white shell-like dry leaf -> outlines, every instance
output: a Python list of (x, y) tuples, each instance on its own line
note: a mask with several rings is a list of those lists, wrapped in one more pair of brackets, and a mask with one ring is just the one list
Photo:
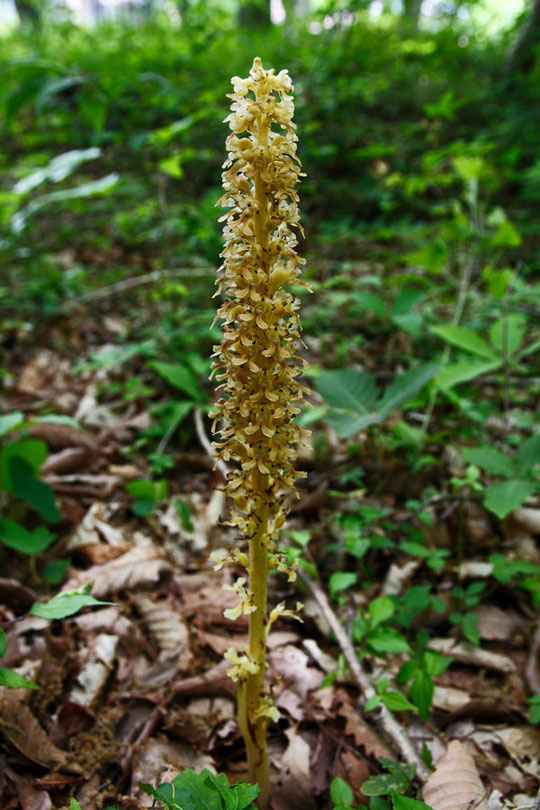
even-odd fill
[(113, 668), (118, 640), (118, 636), (103, 633), (97, 637), (93, 651), (92, 658), (84, 667), (77, 677), (77, 683), (71, 691), (70, 700), (82, 706), (90, 707), (95, 704)]
[(434, 810), (488, 810), (488, 806), (484, 787), (481, 781), (473, 758), (466, 746), (456, 740), (451, 740), (446, 751), (436, 764), (436, 769), (430, 776), (423, 789), (423, 800)]

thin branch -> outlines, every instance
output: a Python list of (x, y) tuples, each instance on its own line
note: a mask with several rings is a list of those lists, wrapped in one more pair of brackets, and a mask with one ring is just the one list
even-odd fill
[(199, 267), (189, 268), (191, 267), (170, 269), (156, 270), (146, 274), (128, 278), (102, 288), (86, 293), (67, 302), (67, 306), (73, 306), (79, 304), (108, 298), (140, 286), (148, 285), (165, 279), (176, 278), (187, 276), (190, 278), (209, 278), (215, 275), (216, 269), (212, 267), (203, 268)]
[(230, 471), (228, 467), (222, 459), (216, 460), (212, 445), (206, 434), (204, 427), (202, 416), (202, 412), (200, 408), (196, 408), (194, 418), (196, 431), (200, 444), (210, 457), (215, 463), (215, 467), (220, 473), (225, 481), (227, 481)]
[[(319, 583), (312, 580), (303, 570), (298, 570), (299, 576), (310, 590), (320, 609), (336, 638), (351, 672), (362, 694), (361, 703), (376, 695), (376, 691), (355, 652), (351, 642), (329, 603), (327, 595)], [(416, 764), (416, 773), (419, 779), (423, 784), (429, 778), (430, 772), (418, 753), (406, 731), (386, 706), (380, 704), (377, 710), (373, 712), (375, 722), (392, 742), (405, 761)]]

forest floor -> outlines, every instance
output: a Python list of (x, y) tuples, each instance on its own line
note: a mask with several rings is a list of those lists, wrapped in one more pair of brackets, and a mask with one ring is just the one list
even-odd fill
[[(72, 358), (116, 343), (124, 325), (113, 307), (97, 316), (83, 309), (55, 321), (36, 347), (28, 343), (14, 350), (5, 392), (7, 408), (30, 416), (44, 411), (75, 416), (82, 429), (66, 424), (34, 424), (29, 433), (50, 448), (40, 476), (53, 489), (62, 515), (55, 544), (36, 558), (3, 550), (0, 586), (0, 616), (9, 640), (3, 663), (40, 684), (40, 691), (2, 689), (0, 708), (0, 805), (3, 810), (61, 810), (74, 795), (84, 810), (101, 810), (109, 805), (125, 810), (152, 806), (138, 784), (167, 782), (185, 768), (214, 768), (236, 781), (246, 778), (243, 747), (235, 719), (235, 689), (222, 656), (229, 647), (241, 650), (247, 642), (247, 616), (232, 623), (222, 613), (239, 599), (221, 586), (234, 583), (234, 570), (214, 571), (209, 553), (235, 544), (234, 534), (219, 522), (226, 513), (221, 476), (193, 431), (182, 447), (167, 439), (175, 465), (165, 473), (169, 486), (153, 498), (125, 490), (129, 482), (149, 479), (148, 462), (143, 452), (123, 453), (150, 424), (144, 396), (115, 396), (113, 382), (122, 381), (123, 367), (87, 367), (74, 374)], [(419, 660), (427, 648), (450, 657), (451, 663), (436, 674), (430, 714), (403, 709), (394, 715), (428, 763), (441, 757), (451, 739), (463, 742), (474, 757), (490, 810), (536, 808), (540, 767), (540, 731), (530, 723), (528, 697), (540, 693), (540, 632), (537, 610), (515, 580), (493, 579), (493, 552), (539, 564), (540, 507), (531, 502), (500, 522), (474, 498), (447, 489), (421, 500), (432, 471), (426, 466), (415, 472), (402, 448), (377, 447), (368, 432), (359, 435), (354, 455), (329, 427), (315, 426), (312, 449), (304, 451), (299, 463), (308, 473), (293, 504), (283, 539), (301, 556), (309, 576), (287, 584), (280, 575), (270, 579), (270, 602), (303, 602), (302, 623), (281, 619), (270, 634), (268, 682), (282, 719), (269, 728), (273, 810), (308, 810), (332, 806), (327, 789), (336, 775), (350, 783), (357, 803), (370, 804), (360, 789), (369, 777), (381, 773), (381, 759), (404, 759), (396, 740), (381, 727), (379, 711), (363, 712), (364, 695), (345, 660), (352, 647), (354, 618), (394, 600), (402, 618), (401, 628), (412, 646), (377, 650), (376, 638), (360, 643), (362, 670), (374, 684), (384, 675), (393, 686), (404, 660)], [(76, 589), (90, 580), (94, 597), (111, 603), (53, 623), (26, 613), (33, 602), (57, 591)], [(41, 575), (45, 559), (70, 559), (62, 585), (47, 589)], [(408, 553), (396, 543), (405, 536), (413, 544), (416, 532), (424, 531), (429, 555)], [(460, 461), (438, 446), (446, 475), (455, 474)], [(338, 644), (328, 622), (339, 617), (349, 646)], [(402, 770), (391, 783), (407, 790), (413, 775)], [(465, 616), (470, 615), (478, 643), (464, 637)], [(354, 555), (354, 543), (371, 536), (371, 548)], [(359, 484), (352, 473), (359, 464), (367, 477)], [(424, 648), (415, 634), (424, 629), (429, 637)], [(395, 628), (397, 612), (385, 622)], [(349, 580), (330, 579), (341, 571)]]

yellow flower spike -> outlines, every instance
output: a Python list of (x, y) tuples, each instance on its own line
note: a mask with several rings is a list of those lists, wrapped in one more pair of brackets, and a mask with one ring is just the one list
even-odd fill
[(285, 495), (302, 473), (295, 470), (296, 444), (309, 434), (293, 421), (306, 389), (297, 381), (305, 363), (297, 354), (300, 337), (299, 303), (286, 286), (294, 283), (309, 288), (299, 277), (304, 260), (297, 256), (295, 230), (300, 230), (296, 185), (302, 173), (296, 153), (296, 136), (293, 118), (292, 84), (287, 71), (264, 70), (260, 58), (255, 59), (248, 78), (233, 77), (232, 110), (226, 119), (232, 131), (226, 140), (227, 158), (223, 167), (223, 195), (218, 203), (230, 210), (222, 217), (225, 243), (217, 286), (225, 299), (217, 311), (224, 332), (221, 343), (214, 347), (212, 376), (218, 381), (221, 394), (215, 406), (213, 430), (221, 434), (215, 445), (217, 457), (236, 463), (225, 488), (234, 505), (229, 522), (249, 541), (249, 562), (239, 556), (213, 557), (219, 568), (226, 562), (238, 562), (248, 570), (249, 584), (247, 591), (241, 578), (232, 588), (242, 597), (239, 606), (225, 613), (231, 618), (249, 612), (249, 645), (245, 657), (229, 651), (225, 657), (233, 665), (229, 673), (238, 687), (238, 723), (246, 745), (250, 780), (259, 783), (258, 810), (268, 807), (269, 787), (266, 734), (269, 722), (280, 717), (265, 689), (267, 631), (278, 616), (295, 614), (279, 605), (267, 618), (267, 576), (273, 568), (295, 580), (295, 566), (288, 566), (278, 553), (272, 535), (284, 524), (288, 510)]

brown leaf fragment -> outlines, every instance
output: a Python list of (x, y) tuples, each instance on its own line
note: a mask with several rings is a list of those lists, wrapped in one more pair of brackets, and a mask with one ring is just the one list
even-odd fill
[(77, 677), (77, 683), (71, 690), (70, 701), (85, 707), (92, 707), (96, 702), (106, 683), (113, 668), (118, 641), (118, 637), (110, 634), (102, 633), (96, 639), (91, 657)]
[(315, 810), (316, 805), (312, 793), (311, 786), (312, 780), (310, 764), (311, 746), (298, 731), (298, 727), (294, 726), (285, 731), (289, 743), (279, 762), (274, 762), (279, 772), (271, 774), (272, 789), (271, 790), (273, 810)]
[(520, 629), (524, 629), (526, 625), (525, 620), (516, 613), (507, 610), (503, 610), (495, 605), (491, 604), (486, 604), (475, 607), (474, 611), (478, 618), (478, 628), (482, 639), (486, 640), (503, 641), (511, 640), (515, 633)]
[(374, 756), (377, 760), (383, 757), (390, 758), (395, 756), (378, 734), (363, 718), (358, 705), (343, 688), (336, 691), (331, 711), (337, 714), (345, 719), (345, 734), (353, 736), (355, 747), (362, 746), (367, 755)]
[(53, 810), (53, 805), (49, 793), (44, 790), (36, 790), (33, 784), (25, 780), (17, 783), (16, 788), (21, 807), (21, 810)]
[[(53, 744), (44, 730), (28, 707), (25, 702), (26, 693), (22, 690), (14, 690), (4, 689), (1, 696), (0, 709), (0, 729), (7, 739), (21, 752), (32, 761), (45, 767), (50, 768), (60, 765), (65, 764), (67, 755)], [(24, 692), (24, 698), (20, 693)]]
[(111, 594), (124, 589), (131, 590), (137, 587), (149, 586), (156, 583), (162, 574), (169, 573), (171, 569), (169, 563), (164, 559), (160, 550), (150, 539), (136, 534), (133, 539), (138, 540), (136, 545), (124, 554), (101, 565), (96, 565), (80, 573), (64, 584), (62, 590), (72, 590), (80, 587), (88, 580), (93, 580), (92, 594), (98, 598), (103, 598)]
[(488, 810), (485, 790), (480, 778), (473, 758), (465, 745), (455, 739), (449, 743), (447, 750), (437, 762), (435, 769), (424, 786), (422, 795), (425, 803), (435, 810)]
[[(140, 595), (135, 598), (135, 604), (141, 615), (150, 633), (156, 640), (161, 651), (169, 655), (173, 655), (188, 651), (189, 641), (189, 632), (186, 624), (180, 617), (177, 610), (170, 604), (164, 601), (155, 601), (144, 595)], [(186, 659), (185, 663), (188, 663), (186, 655)]]
[(519, 726), (517, 727), (502, 729), (497, 731), (497, 735), (502, 741), (502, 743), (507, 752), (514, 761), (526, 773), (530, 774), (540, 780), (540, 730), (531, 726)]
[(83, 447), (69, 447), (50, 455), (43, 464), (41, 468), (41, 475), (56, 474), (58, 475), (63, 474), (72, 473), (86, 466), (91, 456), (89, 451)]
[(507, 656), (489, 651), (476, 646), (468, 642), (458, 642), (452, 638), (433, 638), (428, 642), (428, 647), (449, 656), (462, 663), (473, 665), (507, 673), (514, 672), (516, 668), (514, 662)]

